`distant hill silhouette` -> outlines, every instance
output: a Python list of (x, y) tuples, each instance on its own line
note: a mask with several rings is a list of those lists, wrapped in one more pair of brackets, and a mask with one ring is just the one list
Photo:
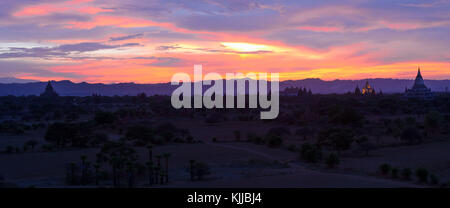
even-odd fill
[(0, 77), (0, 83), (23, 83), (38, 82), (37, 80), (23, 79), (21, 79), (13, 77)]
[[(148, 84), (123, 83), (115, 84), (92, 84), (83, 82), (81, 83), (74, 83), (70, 81), (52, 81), (51, 83), (58, 94), (62, 96), (89, 96), (93, 94), (97, 94), (107, 96), (122, 95), (136, 95), (143, 92), (149, 95), (170, 95), (177, 86), (171, 86), (170, 83)], [(280, 91), (287, 87), (305, 87), (312, 90), (313, 93), (325, 94), (336, 93), (342, 93), (353, 92), (357, 85), (361, 88), (367, 80), (375, 88), (376, 92), (383, 91), (383, 93), (403, 93), (406, 87), (410, 88), (413, 84), (415, 80), (397, 79), (380, 79), (348, 80), (342, 80), (326, 81), (318, 79), (291, 80), (280, 82)], [(13, 95), (17, 96), (28, 95), (38, 95), (43, 92), (48, 82), (32, 82), (28, 83), (7, 83), (0, 84), (0, 96)], [(436, 92), (444, 92), (446, 87), (450, 87), (450, 80), (425, 80), (426, 85)]]

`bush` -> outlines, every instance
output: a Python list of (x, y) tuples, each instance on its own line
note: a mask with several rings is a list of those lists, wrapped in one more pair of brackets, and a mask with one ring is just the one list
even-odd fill
[(428, 178), (429, 173), (427, 169), (423, 168), (417, 168), (415, 172), (416, 177), (418, 178), (419, 182), (426, 182)]
[(400, 171), (396, 168), (392, 168), (391, 172), (392, 178), (398, 178), (398, 173)]
[(386, 163), (384, 163), (380, 165), (379, 168), (380, 172), (384, 175), (388, 175), (391, 170), (392, 169), (390, 165)]
[(290, 145), (289, 145), (287, 149), (292, 152), (298, 151), (297, 150), (296, 145), (292, 144)]
[(5, 152), (8, 153), (13, 153), (15, 149), (16, 148), (10, 145), (6, 147)]
[(188, 143), (192, 143), (194, 139), (190, 134), (189, 136), (187, 136), (186, 140)]
[(33, 140), (29, 140), (24, 144), (27, 146), (31, 146), (32, 150), (33, 149), (37, 146), (39, 142), (36, 140), (31, 139)]
[(42, 149), (47, 152), (52, 152), (54, 149), (54, 145), (50, 144), (45, 144), (41, 146)]
[(401, 173), (403, 179), (408, 180), (412, 179), (411, 178), (412, 173), (411, 169), (407, 168), (404, 168)]
[(430, 176), (430, 183), (433, 185), (437, 185), (439, 183), (439, 179), (436, 175), (432, 174)]
[(266, 136), (266, 144), (270, 147), (277, 147), (281, 145), (283, 141), (281, 137), (277, 135), (270, 134)]
[(315, 163), (321, 160), (322, 158), (322, 152), (320, 147), (316, 145), (312, 145), (308, 143), (306, 143), (301, 146), (300, 154), (302, 159), (309, 163)]
[(326, 161), (326, 165), (327, 164), (329, 168), (333, 168), (340, 163), (340, 161), (337, 155), (333, 153), (332, 153), (327, 157)]
[(241, 138), (241, 132), (238, 130), (236, 130), (234, 131), (235, 141), (239, 142)]
[(422, 141), (422, 137), (420, 133), (416, 128), (412, 127), (407, 127), (409, 128), (404, 129), (402, 133), (401, 134), (401, 140), (408, 142), (410, 144), (416, 142), (420, 143)]
[(196, 162), (193, 167), (193, 173), (198, 179), (199, 180), (203, 180), (204, 178), (204, 176), (209, 175), (211, 174), (210, 167), (205, 163), (200, 162)]
[(344, 128), (329, 128), (323, 130), (319, 132), (318, 139), (318, 144), (321, 145), (326, 146), (340, 153), (340, 151), (344, 151), (350, 148), (352, 143), (354, 140), (354, 133), (352, 129)]

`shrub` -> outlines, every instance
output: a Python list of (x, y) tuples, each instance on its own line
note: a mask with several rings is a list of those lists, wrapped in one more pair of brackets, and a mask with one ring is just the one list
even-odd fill
[(399, 170), (396, 168), (392, 168), (391, 173), (392, 177), (394, 178), (398, 178), (398, 174)]
[(354, 134), (353, 130), (345, 128), (331, 128), (320, 131), (318, 137), (318, 144), (326, 146), (338, 152), (339, 153), (340, 151), (344, 151), (350, 148), (352, 143), (354, 140)]
[(308, 143), (306, 143), (301, 146), (300, 154), (301, 158), (307, 162), (311, 163), (315, 163), (321, 160), (322, 156), (322, 152), (320, 147), (316, 145), (312, 145)]
[(206, 163), (198, 162), (193, 162), (192, 165), (192, 170), (189, 170), (193, 176), (194, 177), (196, 176), (198, 180), (203, 180), (204, 176), (212, 174), (211, 173), (210, 168)]
[(186, 140), (188, 143), (192, 143), (194, 139), (190, 134), (186, 139)]
[(234, 131), (235, 141), (239, 142), (241, 138), (241, 132), (238, 130), (236, 130)]
[(27, 146), (31, 146), (32, 149), (36, 148), (34, 147), (37, 146), (39, 142), (37, 140), (31, 139), (33, 140), (29, 140), (24, 144)]
[(6, 147), (5, 152), (8, 153), (13, 153), (15, 149), (16, 148), (10, 145)]
[(411, 178), (412, 173), (411, 169), (407, 168), (404, 168), (401, 173), (403, 179), (408, 180), (412, 179)]
[(436, 175), (432, 174), (430, 176), (430, 183), (433, 185), (437, 185), (439, 183), (439, 179)]
[(292, 145), (289, 145), (287, 149), (290, 151), (295, 152), (297, 149), (295, 145), (294, 144), (290, 144)]
[(281, 137), (277, 135), (270, 134), (266, 136), (266, 144), (270, 147), (277, 147), (281, 145), (283, 141)]
[(384, 175), (388, 175), (391, 170), (392, 169), (390, 165), (386, 163), (384, 163), (380, 165), (379, 168), (380, 172)]
[(332, 153), (327, 157), (326, 161), (326, 165), (327, 164), (329, 168), (333, 168), (340, 163), (340, 161), (337, 155), (333, 153)]
[(269, 129), (268, 134), (276, 135), (280, 136), (285, 135), (289, 135), (291, 134), (289, 128), (285, 127), (276, 127)]
[(45, 144), (40, 147), (45, 151), (50, 152), (52, 152), (54, 150), (54, 146), (51, 144)]
[(426, 182), (428, 178), (429, 173), (427, 169), (423, 168), (417, 168), (415, 172), (416, 177), (418, 178), (419, 182)]
[(419, 131), (415, 128), (413, 127), (409, 127), (405, 129), (404, 129), (402, 133), (401, 134), (401, 140), (406, 141), (410, 144), (414, 143), (415, 141), (420, 143), (422, 140), (422, 138)]

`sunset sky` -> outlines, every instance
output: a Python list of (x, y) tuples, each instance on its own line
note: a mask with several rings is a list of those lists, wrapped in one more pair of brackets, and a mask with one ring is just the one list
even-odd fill
[(450, 0), (419, 1), (405, 0), (343, 0), (335, 1), (317, 0), (293, 1), (271, 0), (254, 1), (249, 0), (88, 0), (0, 0), (0, 77), (12, 77), (39, 80), (64, 80), (111, 83), (124, 82), (149, 83), (168, 82), (174, 73), (185, 72), (192, 74), (194, 64), (202, 64), (204, 73), (215, 72), (223, 74), (230, 72), (280, 72), (280, 80), (312, 78), (320, 78), (325, 80), (379, 78), (399, 78), (414, 79), (418, 65), (425, 79), (450, 79)]

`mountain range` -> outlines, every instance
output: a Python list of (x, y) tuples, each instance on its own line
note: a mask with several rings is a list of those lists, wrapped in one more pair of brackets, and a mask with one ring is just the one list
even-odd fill
[[(111, 96), (136, 95), (143, 92), (147, 95), (169, 95), (179, 86), (173, 86), (169, 83), (147, 84), (125, 83), (112, 84), (92, 83), (80, 82), (82, 83), (76, 83), (66, 80), (61, 81), (50, 81), (53, 87), (57, 93), (63, 96), (88, 96), (95, 94), (106, 96)], [(390, 79), (378, 78), (376, 79), (352, 80), (340, 80), (326, 81), (319, 79), (288, 80), (280, 82), (280, 92), (288, 87), (296, 87), (310, 89), (314, 93), (322, 94), (354, 92), (357, 85), (361, 90), (367, 81), (375, 88), (376, 92), (382, 91), (384, 93), (400, 93), (404, 92), (406, 87), (411, 88), (415, 80), (397, 79)], [(32, 95), (38, 95), (43, 92), (48, 82), (42, 82), (30, 80), (22, 80), (15, 78), (0, 78), (0, 82), (7, 80), (8, 83), (0, 83), (0, 96), (15, 95), (13, 96)], [(438, 92), (445, 92), (450, 85), (450, 80), (425, 80), (425, 84), (433, 91)], [(205, 85), (204, 89), (208, 88)]]

